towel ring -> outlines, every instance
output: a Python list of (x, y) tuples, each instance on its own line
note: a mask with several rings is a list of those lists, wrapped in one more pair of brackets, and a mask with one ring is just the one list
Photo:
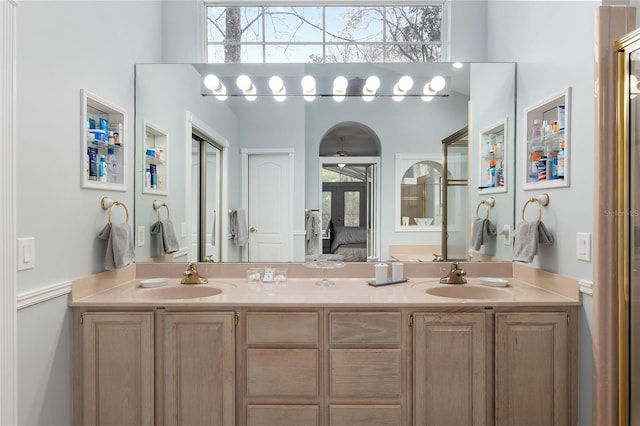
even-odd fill
[(546, 192), (538, 196), (530, 198), (524, 205), (522, 211), (522, 220), (525, 220), (525, 211), (529, 203), (536, 203), (538, 206), (538, 223), (542, 222), (541, 221), (542, 215), (542, 206), (546, 206), (549, 204), (550, 198)]
[(112, 226), (111, 216), (112, 212), (112, 209), (117, 206), (121, 206), (124, 208), (126, 217), (125, 222), (126, 223), (128, 223), (129, 215), (128, 210), (125, 204), (119, 201), (114, 201), (108, 210), (108, 226)]
[(158, 218), (158, 222), (162, 221), (161, 220), (160, 214), (160, 210), (163, 206), (166, 209), (167, 213), (167, 220), (170, 216), (170, 212), (168, 207), (166, 203), (160, 203), (156, 200), (154, 200), (153, 203), (153, 207), (156, 211), (157, 209)]
[(486, 215), (485, 219), (488, 219), (490, 211), (490, 210), (495, 204), (495, 198), (491, 196), (488, 200), (484, 200), (480, 201), (477, 207), (476, 212), (476, 216), (480, 217), (479, 216), (479, 210), (482, 205), (486, 205)]

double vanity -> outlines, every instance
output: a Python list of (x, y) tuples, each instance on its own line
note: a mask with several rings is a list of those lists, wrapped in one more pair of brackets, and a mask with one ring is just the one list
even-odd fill
[[(272, 283), (247, 283), (246, 264), (198, 264), (200, 274), (209, 278), (207, 284), (181, 285), (183, 265), (136, 264), (120, 270), (74, 281), (71, 303), (74, 319), (74, 421), (76, 425), (114, 424), (127, 425), (367, 426), (434, 425), (576, 425), (577, 381), (576, 377), (577, 325), (576, 313), (580, 302), (576, 281), (525, 266), (499, 262), (488, 264), (465, 264), (467, 284), (441, 284), (439, 278), (447, 264), (405, 264), (408, 282), (374, 288), (366, 283), (373, 274), (373, 264), (354, 264), (333, 273), (331, 287), (315, 285), (321, 275), (300, 265), (289, 264), (289, 281)], [(141, 280), (166, 276), (170, 279), (160, 288), (141, 288)], [(484, 286), (479, 277), (503, 277), (509, 284), (502, 288)]]

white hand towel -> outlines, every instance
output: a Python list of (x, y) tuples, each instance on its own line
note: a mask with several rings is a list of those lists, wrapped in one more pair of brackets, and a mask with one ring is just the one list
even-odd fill
[(127, 223), (121, 223), (119, 224), (107, 224), (103, 230), (98, 234), (98, 238), (102, 239), (107, 241), (107, 246), (105, 258), (105, 269), (110, 270), (117, 269), (129, 265), (135, 261), (135, 257), (133, 241), (133, 234), (131, 226)]

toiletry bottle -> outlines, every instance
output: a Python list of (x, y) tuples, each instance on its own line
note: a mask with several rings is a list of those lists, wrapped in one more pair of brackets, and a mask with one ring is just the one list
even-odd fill
[(145, 178), (145, 187), (147, 188), (151, 188), (151, 178), (150, 167), (146, 167)]
[(491, 159), (489, 163), (488, 176), (488, 182), (487, 186), (488, 188), (492, 188), (496, 186), (496, 164), (495, 160)]
[(558, 151), (557, 162), (557, 178), (560, 179), (564, 179), (565, 175), (565, 142), (563, 139), (561, 143), (561, 148), (559, 152)]
[(151, 187), (152, 189), (156, 189), (157, 187), (157, 167), (155, 163), (151, 163), (150, 165), (151, 183)]
[(530, 139), (534, 139), (542, 137), (542, 128), (540, 124), (539, 120), (534, 120), (531, 130), (531, 135)]
[(107, 164), (106, 159), (104, 155), (101, 155), (99, 164), (98, 169), (98, 178), (99, 182), (107, 182)]
[(117, 183), (118, 175), (117, 160), (114, 148), (108, 148), (108, 181), (111, 183)]

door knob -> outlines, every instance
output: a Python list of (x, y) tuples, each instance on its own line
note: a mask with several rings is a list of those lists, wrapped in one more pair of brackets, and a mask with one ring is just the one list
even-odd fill
[(256, 233), (257, 231), (258, 230), (254, 227), (250, 227), (249, 231), (252, 233)]

